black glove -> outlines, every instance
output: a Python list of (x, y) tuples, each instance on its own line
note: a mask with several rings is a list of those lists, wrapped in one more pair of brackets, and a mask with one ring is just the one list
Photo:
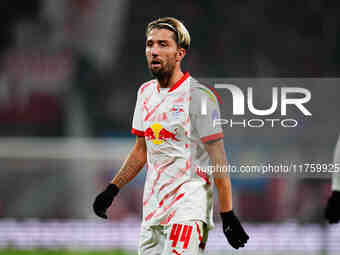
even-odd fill
[(93, 204), (93, 209), (96, 215), (102, 218), (107, 219), (106, 210), (109, 208), (113, 201), (114, 197), (118, 194), (119, 190), (119, 188), (114, 184), (109, 184), (106, 189), (97, 196)]
[(338, 223), (340, 219), (340, 191), (333, 191), (327, 203), (326, 209), (325, 212), (325, 217), (331, 224), (334, 223)]
[(233, 211), (228, 211), (230, 212), (225, 212), (221, 213), (221, 215), (223, 226), (223, 231), (229, 243), (233, 248), (237, 249), (245, 246), (245, 244), (249, 238), (247, 234), (244, 230), (235, 214), (234, 215)]

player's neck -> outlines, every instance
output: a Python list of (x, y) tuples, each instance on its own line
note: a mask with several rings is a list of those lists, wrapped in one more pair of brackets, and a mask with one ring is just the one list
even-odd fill
[(169, 77), (164, 77), (164, 79), (158, 79), (159, 84), (161, 88), (168, 88), (170, 89), (174, 84), (175, 86), (176, 82), (180, 80), (184, 74), (181, 70), (176, 70), (178, 71), (174, 71), (172, 75)]

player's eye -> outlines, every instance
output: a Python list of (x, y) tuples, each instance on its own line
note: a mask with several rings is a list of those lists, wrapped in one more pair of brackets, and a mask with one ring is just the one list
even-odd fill
[(152, 41), (147, 41), (146, 45), (148, 46), (146, 47), (150, 47), (154, 44), (153, 43)]
[(167, 43), (166, 42), (162, 42), (159, 44), (163, 47), (166, 47), (167, 45)]

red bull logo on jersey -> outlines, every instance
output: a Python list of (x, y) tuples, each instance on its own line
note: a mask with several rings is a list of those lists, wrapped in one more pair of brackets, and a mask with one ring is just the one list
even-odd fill
[(148, 140), (152, 140), (153, 143), (157, 145), (163, 144), (163, 142), (168, 140), (179, 141), (176, 136), (177, 134), (178, 133), (173, 133), (164, 128), (161, 124), (157, 123), (155, 123), (145, 130), (144, 134), (146, 139)]

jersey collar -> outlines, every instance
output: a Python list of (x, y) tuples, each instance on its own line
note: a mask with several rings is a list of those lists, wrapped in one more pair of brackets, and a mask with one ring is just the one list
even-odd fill
[[(173, 91), (177, 88), (182, 84), (184, 83), (184, 81), (191, 75), (187, 72), (185, 72), (183, 76), (168, 90), (168, 92), (172, 92)], [(157, 91), (160, 92), (159, 84), (157, 81)]]

